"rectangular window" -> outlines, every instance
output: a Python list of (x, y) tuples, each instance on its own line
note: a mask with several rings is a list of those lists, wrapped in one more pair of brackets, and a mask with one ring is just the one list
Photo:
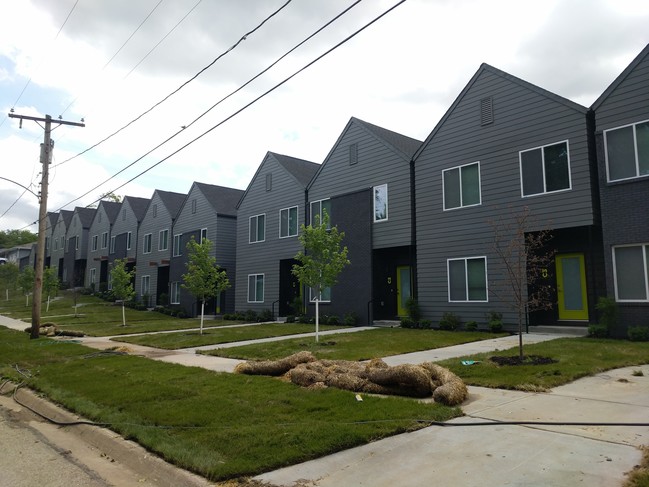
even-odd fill
[(122, 212), (122, 221), (125, 221), (126, 219), (126, 209), (123, 209)]
[(248, 303), (262, 303), (264, 300), (264, 274), (252, 274), (248, 276)]
[(93, 235), (92, 238), (91, 248), (93, 252), (98, 250), (98, 235)]
[(108, 281), (107, 286), (108, 290), (112, 290), (113, 286), (112, 285), (112, 273), (109, 273), (108, 277)]
[(75, 250), (79, 250), (80, 242), (80, 238), (81, 237), (77, 236), (75, 238)]
[(126, 249), (129, 250), (131, 249), (132, 236), (132, 232), (128, 231), (130, 232), (127, 232), (127, 236)]
[(68, 252), (69, 248), (69, 241), (70, 239), (66, 240), (65, 241), (65, 246), (64, 251), (67, 252)]
[[(331, 288), (329, 287), (324, 287), (321, 292), (321, 296), (319, 302), (330, 302), (331, 300)], [(309, 288), (310, 296), (310, 302), (315, 302), (317, 295), (316, 291), (312, 288)]]
[[(141, 293), (142, 297), (150, 295), (150, 276), (146, 275), (142, 276), (141, 285)], [(145, 303), (145, 305), (147, 304), (149, 303)]]
[(109, 252), (110, 254), (114, 254), (115, 252), (115, 246), (116, 238), (115, 236), (111, 236), (110, 243), (110, 247)]
[(263, 242), (265, 239), (265, 214), (250, 217), (249, 222), (249, 243)]
[(608, 130), (604, 132), (605, 149), (608, 181), (624, 180), (649, 175), (649, 120), (631, 125)]
[(157, 216), (157, 204), (154, 204), (152, 208), (152, 214), (153, 218), (156, 218)]
[(620, 246), (613, 248), (613, 260), (616, 301), (649, 302), (649, 244), (643, 244), (641, 245)]
[(272, 173), (268, 173), (270, 174), (266, 174), (266, 191), (268, 192), (272, 190)]
[(180, 304), (180, 299), (181, 283), (177, 281), (175, 281), (171, 283), (170, 291), (171, 289), (170, 304)]
[(298, 206), (282, 209), (280, 211), (280, 238), (283, 238), (295, 236), (298, 234)]
[(196, 199), (192, 199), (191, 206), (191, 213), (194, 214), (196, 213), (197, 209), (197, 203)]
[(181, 256), (182, 254), (182, 234), (175, 234), (173, 238), (173, 255), (174, 257)]
[(351, 165), (355, 165), (358, 161), (358, 145), (355, 143), (349, 145), (349, 164)]
[(449, 302), (487, 302), (487, 280), (486, 257), (471, 257), (473, 258), (447, 259), (448, 287), (448, 296)]
[(452, 209), (477, 205), (481, 204), (480, 167), (479, 162), (473, 163), (448, 169), (442, 172), (443, 176), (444, 210)]
[(373, 188), (374, 196), (374, 222), (388, 221), (388, 184), (382, 184), (384, 185), (377, 186)]
[(102, 235), (101, 247), (102, 249), (106, 249), (108, 245), (108, 232), (103, 232)]
[(91, 268), (90, 271), (89, 284), (92, 285), (96, 283), (96, 268)]
[(170, 230), (167, 229), (159, 231), (159, 235), (158, 250), (160, 251), (164, 251), (168, 250), (168, 241), (169, 231)]
[[(310, 222), (311, 226), (315, 226), (324, 219), (325, 212), (330, 218), (331, 223), (331, 199), (322, 200), (311, 202), (310, 209)], [(330, 229), (330, 223), (328, 227)]]
[(199, 243), (203, 244), (203, 241), (207, 239), (207, 228), (202, 228), (200, 234), (200, 241)]
[(521, 188), (523, 197), (571, 189), (570, 164), (569, 160), (568, 141), (540, 147), (520, 152)]
[(54, 251), (58, 250), (58, 239), (55, 238), (54, 241), (54, 249), (53, 249)]
[(152, 235), (150, 232), (149, 234), (145, 234), (143, 238), (143, 253), (146, 254), (150, 253), (152, 248)]

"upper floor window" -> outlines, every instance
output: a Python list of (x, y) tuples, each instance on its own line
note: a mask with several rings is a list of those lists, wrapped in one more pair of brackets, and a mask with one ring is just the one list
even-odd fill
[(374, 222), (388, 221), (388, 187), (387, 183), (382, 185), (373, 187), (374, 199)]
[(206, 228), (202, 228), (200, 232), (200, 241), (199, 243), (203, 244), (203, 241), (207, 239), (207, 233), (208, 229)]
[(298, 234), (298, 206), (282, 209), (280, 211), (280, 238), (283, 238), (295, 236)]
[(634, 124), (605, 131), (604, 135), (608, 181), (628, 179), (649, 175), (649, 120)]
[(568, 145), (567, 140), (559, 143), (544, 146), (520, 152), (521, 181), (522, 197), (570, 189), (571, 185)]
[(108, 244), (108, 232), (103, 232), (102, 235), (101, 248), (103, 249), (107, 248)]
[(613, 256), (614, 278), (616, 300), (620, 301), (641, 302), (649, 302), (649, 244), (640, 244), (636, 245), (620, 246), (613, 248)]
[(310, 207), (310, 223), (313, 227), (323, 221), (324, 216), (325, 212), (331, 218), (331, 199), (326, 199), (322, 200), (311, 202)]
[(93, 235), (92, 237), (91, 246), (91, 250), (93, 251), (97, 251), (98, 247), (98, 235)]
[(197, 209), (197, 203), (196, 199), (192, 199), (191, 204), (191, 213), (194, 214), (196, 213)]
[(154, 204), (152, 208), (152, 214), (153, 218), (156, 218), (157, 216), (157, 204)]
[(127, 234), (126, 249), (129, 250), (131, 249), (132, 236), (132, 232), (128, 231)]
[(443, 175), (444, 210), (477, 205), (481, 204), (480, 171), (480, 166), (479, 162), (473, 163), (444, 170)]
[(486, 257), (473, 257), (471, 258), (447, 259), (448, 288), (448, 296), (449, 302), (487, 302), (487, 282)]
[(354, 143), (349, 145), (349, 164), (351, 165), (355, 165), (358, 161), (358, 147), (357, 143)]
[(271, 191), (272, 189), (272, 173), (268, 173), (270, 174), (266, 174), (266, 183), (265, 181), (266, 187), (266, 191)]
[(249, 243), (263, 242), (265, 239), (265, 213), (260, 215), (252, 216), (249, 220)]
[(169, 231), (170, 230), (167, 229), (159, 231), (159, 235), (158, 250), (160, 251), (164, 251), (168, 250), (168, 241)]
[(152, 246), (152, 235), (150, 232), (149, 234), (145, 234), (143, 238), (143, 253), (147, 254), (151, 252)]
[(116, 236), (111, 236), (110, 241), (110, 246), (109, 253), (114, 255), (115, 251)]
[(173, 255), (174, 257), (182, 255), (182, 234), (175, 234), (173, 238)]
[(126, 219), (126, 209), (123, 209), (122, 212), (122, 220), (125, 221)]

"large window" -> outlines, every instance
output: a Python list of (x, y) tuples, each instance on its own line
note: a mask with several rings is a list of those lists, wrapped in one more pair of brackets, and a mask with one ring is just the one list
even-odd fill
[(375, 186), (373, 189), (374, 222), (388, 221), (388, 184), (384, 184), (379, 186)]
[(179, 304), (180, 302), (181, 283), (178, 281), (173, 281), (175, 282), (171, 282), (170, 291), (171, 289), (170, 304)]
[(173, 256), (176, 257), (182, 255), (182, 234), (175, 234), (173, 238)]
[(168, 250), (168, 241), (169, 231), (170, 230), (167, 229), (159, 231), (159, 235), (158, 250), (160, 251), (164, 251)]
[(540, 147), (520, 152), (521, 182), (522, 193), (523, 197), (570, 189), (571, 185), (568, 141)]
[(649, 244), (641, 244), (639, 245), (620, 246), (613, 248), (613, 257), (616, 300), (621, 301), (649, 302)]
[(480, 171), (479, 162), (473, 163), (448, 169), (443, 171), (443, 180), (444, 208), (445, 210), (481, 204)]
[(248, 303), (262, 303), (264, 300), (264, 274), (252, 274), (248, 276)]
[(323, 221), (324, 216), (325, 212), (331, 219), (331, 202), (328, 198), (324, 200), (322, 200), (311, 202), (310, 209), (310, 225), (314, 226)]
[[(330, 287), (326, 287), (322, 289), (320, 298), (319, 302), (330, 302), (331, 300), (331, 289)], [(315, 289), (311, 288), (309, 288), (310, 296), (310, 300), (311, 302), (315, 302), (317, 297), (317, 293)]]
[(150, 232), (149, 234), (145, 234), (143, 238), (143, 253), (146, 254), (151, 252), (152, 246), (152, 235)]
[(473, 258), (447, 259), (448, 285), (448, 290), (449, 302), (487, 302), (487, 286), (486, 257), (471, 257)]
[(280, 238), (283, 238), (295, 236), (298, 234), (298, 207), (294, 205), (294, 207), (282, 209), (280, 211)]
[(634, 178), (649, 175), (649, 120), (635, 124), (609, 130), (604, 132), (608, 180), (613, 181)]
[(265, 239), (265, 213), (260, 215), (252, 216), (249, 220), (249, 243), (263, 242)]

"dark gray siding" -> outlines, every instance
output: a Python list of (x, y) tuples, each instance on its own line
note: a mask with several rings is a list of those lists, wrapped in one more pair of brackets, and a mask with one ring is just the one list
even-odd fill
[[(111, 227), (111, 222), (102, 203), (98, 207), (94, 218), (88, 233), (88, 253), (86, 273), (86, 285), (90, 286), (91, 269), (95, 269), (95, 289), (99, 290), (101, 282), (100, 279), (101, 275), (101, 262), (108, 259), (108, 254), (110, 241)], [(102, 235), (104, 232), (108, 235), (106, 248), (102, 248)], [(97, 235), (97, 248), (94, 252), (92, 249), (92, 238)]]
[[(136, 261), (138, 245), (140, 245), (138, 231), (139, 225), (139, 221), (130, 203), (130, 197), (126, 196), (123, 201), (114, 223), (111, 237), (113, 236), (117, 238), (121, 236), (123, 242), (123, 246), (119, 249), (116, 245), (116, 250), (114, 254), (109, 254), (110, 263), (117, 258), (125, 258), (132, 262)], [(126, 234), (131, 231), (131, 246), (129, 250), (126, 246)], [(138, 200), (144, 200), (139, 197)]]
[[(487, 285), (502, 279), (503, 271), (492, 250), (493, 232), (491, 221), (507, 220), (525, 207), (529, 207), (533, 223), (527, 231), (549, 228), (557, 229), (592, 225), (597, 221), (593, 207), (586, 118), (586, 110), (569, 102), (564, 103), (555, 96), (487, 66), (483, 65), (429, 138), (415, 162), (417, 242), (417, 274), (418, 296), (424, 317), (438, 321), (444, 311), (453, 311), (464, 321), (473, 320), (484, 322), (488, 310), (504, 312), (506, 321), (514, 321), (514, 314), (492, 293), (488, 293), (488, 302), (448, 303), (447, 258), (487, 257)], [(530, 149), (567, 140), (569, 148), (571, 190), (526, 197), (521, 196), (519, 151)], [(442, 170), (480, 161), (481, 205), (443, 211)], [(480, 102), (484, 97), (493, 97), (493, 123), (481, 127)]]

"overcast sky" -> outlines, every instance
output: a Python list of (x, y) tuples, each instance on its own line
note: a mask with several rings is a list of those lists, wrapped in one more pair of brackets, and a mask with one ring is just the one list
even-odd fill
[[(649, 1), (641, 0), (407, 0), (376, 23), (268, 95), (126, 186), (118, 187), (216, 125), (396, 4), (398, 0), (364, 0), (279, 64), (184, 130), (193, 120), (352, 4), (354, 0), (294, 0), (170, 99), (114, 137), (82, 155), (63, 163), (127, 124), (202, 70), (280, 7), (287, 0), (0, 0), (0, 175), (38, 192), (39, 150), (44, 130), (34, 122), (25, 121), (21, 130), (17, 120), (7, 118), (10, 108), (14, 113), (85, 122), (85, 128), (60, 126), (51, 133), (55, 146), (50, 178), (49, 211), (87, 205), (106, 192), (150, 198), (155, 189), (187, 193), (193, 181), (245, 189), (268, 150), (321, 163), (352, 116), (423, 141), (483, 61), (588, 107), (649, 41)], [(24, 191), (19, 185), (0, 179), (0, 215), (0, 230), (24, 227), (38, 218), (38, 198)], [(75, 200), (179, 131), (179, 135), (85, 197)]]

